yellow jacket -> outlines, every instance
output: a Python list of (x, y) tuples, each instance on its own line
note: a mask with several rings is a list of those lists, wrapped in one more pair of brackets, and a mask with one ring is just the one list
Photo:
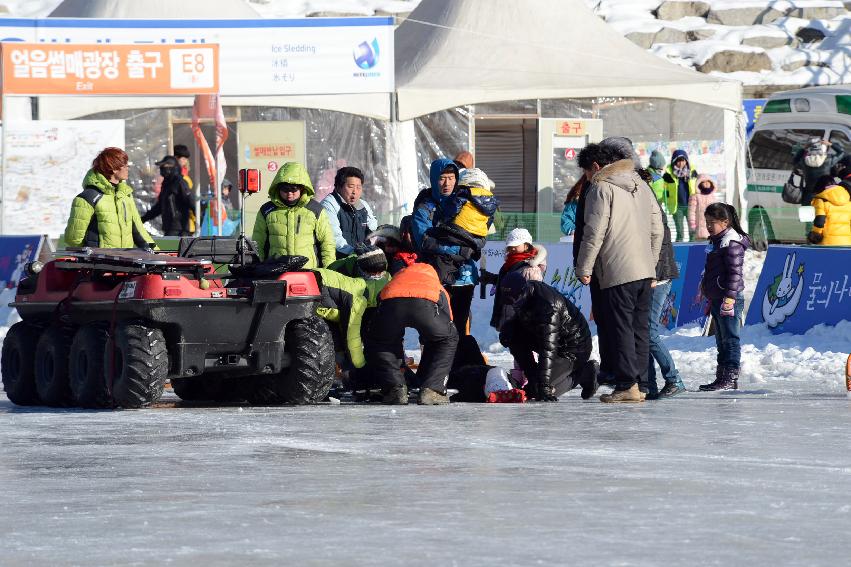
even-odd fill
[(815, 209), (815, 217), (812, 232), (816, 237), (810, 241), (815, 241), (823, 245), (834, 246), (851, 246), (851, 199), (847, 190), (843, 186), (833, 185), (828, 187), (813, 198), (812, 205)]

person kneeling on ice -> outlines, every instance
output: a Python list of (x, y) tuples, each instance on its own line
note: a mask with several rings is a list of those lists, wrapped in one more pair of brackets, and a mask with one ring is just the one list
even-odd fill
[(518, 272), (510, 272), (503, 277), (500, 283), (503, 306), (503, 316), (500, 326), (500, 343), (508, 348), (528, 380), (527, 384), (521, 386), (529, 397), (540, 401), (555, 402), (560, 396), (578, 385), (582, 387), (582, 399), (589, 399), (596, 393), (598, 364), (590, 359), (592, 348), (592, 340), (587, 321), (577, 307), (551, 286), (539, 281), (528, 281)]
[(428, 264), (416, 263), (399, 271), (380, 293), (380, 301), (371, 322), (366, 347), (367, 356), (375, 370), (375, 377), (382, 389), (383, 403), (403, 405), (408, 403), (407, 387), (400, 368), (403, 361), (403, 344), (405, 329), (409, 327), (417, 330), (422, 348), (422, 355), (416, 375), (421, 386), (418, 403), (422, 405), (438, 405), (449, 403), (446, 386), (458, 342), (458, 334), (453, 321), (448, 294), (441, 284), (436, 271)]

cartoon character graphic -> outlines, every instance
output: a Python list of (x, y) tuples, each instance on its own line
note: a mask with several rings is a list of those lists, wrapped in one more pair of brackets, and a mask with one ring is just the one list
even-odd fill
[(565, 270), (563, 275), (559, 274), (559, 270), (557, 268), (551, 277), (550, 285), (557, 290), (574, 304), (578, 305), (582, 297), (584, 288), (582, 284), (576, 276), (574, 268), (570, 267)]
[(795, 271), (796, 253), (787, 254), (782, 275), (777, 276), (772, 284), (763, 296), (762, 311), (763, 318), (770, 328), (776, 327), (782, 323), (795, 312), (800, 300), (804, 285), (804, 263), (800, 264), (796, 270), (798, 277), (797, 285), (793, 281), (793, 271)]
[(664, 301), (661, 314), (660, 321), (666, 328), (672, 329), (676, 320), (678, 311), (676, 307), (676, 301), (677, 293), (672, 291), (667, 296)]
[(16, 266), (9, 280), (6, 285), (9, 290), (17, 287), (19, 281), (23, 275), (26, 265), (31, 261), (32, 247), (30, 244), (26, 244), (23, 250), (15, 258), (15, 264)]

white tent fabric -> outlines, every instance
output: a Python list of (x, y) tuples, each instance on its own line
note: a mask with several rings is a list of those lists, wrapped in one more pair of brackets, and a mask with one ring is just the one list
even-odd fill
[(397, 101), (398, 120), (406, 120), (437, 111), (467, 104), (530, 99), (606, 97), (674, 98), (739, 111), (741, 103), (741, 86), (738, 82), (711, 77), (670, 63), (634, 45), (600, 19), (580, 0), (424, 0), (395, 31)]
[(204, 17), (212, 19), (230, 19), (259, 18), (259, 14), (245, 2), (241, 0), (148, 0), (142, 1), (119, 0), (65, 0), (50, 13), (48, 17), (103, 18), (124, 18), (131, 19)]

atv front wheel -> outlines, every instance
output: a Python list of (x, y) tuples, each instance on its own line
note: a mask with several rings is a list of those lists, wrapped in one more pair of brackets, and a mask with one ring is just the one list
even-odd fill
[(133, 323), (122, 323), (116, 330), (112, 349), (107, 348), (105, 352), (104, 364), (108, 374), (112, 372), (112, 392), (113, 402), (119, 407), (131, 409), (146, 407), (159, 400), (162, 395), (169, 368), (168, 355), (164, 337), (160, 330)]
[(17, 405), (24, 406), (38, 405), (40, 401), (35, 382), (35, 349), (41, 332), (40, 328), (24, 321), (15, 324), (9, 329), (3, 342), (0, 363), (2, 367), (2, 381), (5, 392), (9, 400)]
[(70, 388), (69, 377), (69, 354), (73, 331), (67, 328), (58, 326), (51, 326), (42, 335), (37, 344), (35, 355), (35, 377), (37, 392), (42, 402), (51, 407), (67, 407), (73, 404), (73, 396)]
[(111, 397), (104, 369), (104, 355), (108, 338), (107, 328), (101, 324), (92, 324), (81, 327), (75, 334), (71, 346), (69, 358), (69, 380), (72, 396), (77, 405), (81, 407), (94, 409), (111, 407)]
[(326, 397), (333, 383), (335, 372), (335, 361), (333, 341), (330, 330), (323, 319), (315, 316), (288, 322), (285, 332), (285, 350), (290, 354), (291, 362), (290, 367), (275, 375), (254, 376), (246, 379), (245, 396), (251, 405), (309, 404), (321, 401)]

